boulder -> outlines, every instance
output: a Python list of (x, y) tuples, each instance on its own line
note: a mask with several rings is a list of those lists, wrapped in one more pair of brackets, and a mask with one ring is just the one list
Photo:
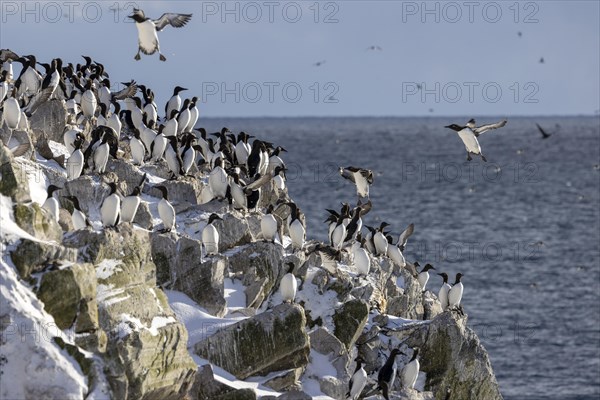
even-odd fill
[(32, 273), (42, 271), (49, 265), (62, 262), (76, 262), (78, 253), (76, 249), (61, 246), (51, 242), (45, 242), (27, 239), (21, 239), (15, 250), (10, 253), (12, 260), (22, 279), (28, 279)]
[(305, 330), (306, 319), (302, 308), (298, 305), (282, 304), (271, 310), (228, 326), (209, 337), (196, 344), (194, 350), (196, 354), (223, 368), (234, 375), (239, 379), (245, 379), (251, 376), (264, 376), (271, 372), (287, 369), (303, 367), (308, 363), (309, 347), (309, 338)]
[(243, 218), (227, 213), (222, 216), (222, 221), (218, 220), (213, 223), (219, 233), (219, 251), (223, 252), (234, 247), (252, 242), (253, 238), (250, 232), (248, 222)]
[(287, 391), (293, 389), (298, 389), (301, 375), (304, 370), (303, 368), (295, 368), (288, 370), (282, 372), (282, 373), (275, 376), (264, 382), (263, 381), (263, 385), (272, 389), (279, 392), (283, 391)]
[(278, 286), (280, 280), (283, 275), (283, 249), (280, 245), (266, 242), (254, 242), (244, 247), (227, 257), (229, 265), (229, 271), (243, 276), (242, 282), (246, 289), (246, 307), (259, 308), (268, 297)]
[(67, 112), (64, 101), (53, 99), (42, 104), (29, 119), (30, 129), (34, 131), (39, 130), (43, 131), (47, 135), (48, 139), (61, 143), (63, 142), (63, 134), (67, 119)]
[(334, 334), (346, 347), (346, 349), (351, 350), (360, 335), (368, 319), (368, 315), (369, 311), (367, 303), (361, 300), (354, 299), (345, 303), (339, 308), (336, 311), (333, 316), (334, 326), (335, 324)]
[(65, 268), (48, 272), (43, 274), (37, 296), (44, 304), (45, 310), (53, 316), (59, 329), (69, 329), (75, 322), (75, 333), (94, 331), (99, 328), (98, 319), (98, 310), (96, 298), (96, 275), (92, 264), (74, 264)]
[(152, 232), (152, 254), (156, 264), (160, 283), (172, 289), (182, 291), (213, 315), (221, 317), (226, 313), (226, 302), (224, 296), (224, 278), (226, 266), (226, 262), (224, 258), (218, 256), (202, 258), (202, 242), (185, 237), (178, 237), (174, 233), (164, 234)]
[(14, 205), (13, 212), (15, 223), (29, 234), (41, 240), (46, 240), (60, 242), (62, 238), (63, 231), (52, 215), (44, 209), (38, 204), (33, 202), (29, 204), (25, 204), (19, 203)]
[[(177, 180), (166, 180), (159, 184), (167, 188), (169, 202), (174, 203), (185, 203), (193, 205), (198, 205), (202, 189), (202, 183), (197, 179), (193, 177), (182, 177)], [(144, 185), (143, 192), (155, 197), (161, 198), (161, 193), (151, 185)]]
[(10, 197), (14, 202), (28, 202), (32, 200), (29, 191), (29, 186), (27, 174), (27, 171), (13, 161), (14, 159), (10, 150), (5, 145), (0, 145), (0, 194)]

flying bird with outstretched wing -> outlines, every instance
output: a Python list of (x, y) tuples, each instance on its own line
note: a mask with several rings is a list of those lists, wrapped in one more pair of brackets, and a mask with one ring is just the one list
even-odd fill
[(146, 17), (142, 10), (134, 8), (133, 14), (127, 17), (132, 19), (136, 22), (136, 26), (138, 30), (138, 52), (135, 57), (135, 60), (140, 60), (140, 51), (147, 55), (151, 55), (158, 51), (160, 56), (160, 61), (166, 61), (166, 57), (160, 52), (159, 42), (157, 33), (169, 25), (178, 28), (183, 27), (191, 20), (192, 14), (165, 13), (159, 18), (155, 20)]

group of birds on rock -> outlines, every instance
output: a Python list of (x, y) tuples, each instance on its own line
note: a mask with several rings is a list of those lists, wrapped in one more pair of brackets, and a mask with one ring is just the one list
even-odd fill
[[(67, 121), (63, 135), (67, 155), (58, 158), (48, 146), (45, 158), (54, 160), (63, 168), (68, 182), (85, 175), (97, 176), (108, 188), (108, 194), (102, 203), (97, 205), (102, 225), (107, 228), (117, 227), (121, 222), (132, 222), (135, 218), (147, 175), (128, 193), (122, 193), (122, 183), (105, 179), (110, 159), (124, 159), (139, 167), (142, 172), (147, 165), (158, 165), (169, 171), (170, 176), (164, 183), (153, 186), (155, 195), (160, 197), (158, 212), (164, 233), (176, 229), (176, 212), (170, 202), (167, 182), (185, 179), (201, 179), (205, 185), (201, 193), (201, 203), (207, 203), (214, 199), (227, 202), (229, 208), (245, 213), (250, 210), (258, 211), (264, 187), (277, 193), (277, 197), (262, 202), (272, 202), (265, 215), (270, 215), (281, 207), (287, 207), (290, 214), (288, 221), (293, 248), (298, 249), (303, 247), (306, 235), (305, 218), (299, 207), (286, 197), (286, 168), (281, 156), (286, 150), (269, 142), (259, 140), (244, 132), (235, 134), (226, 128), (210, 134), (203, 128), (195, 129), (200, 115), (196, 97), (182, 98), (186, 88), (177, 86), (164, 108), (164, 114), (160, 117), (153, 90), (134, 81), (123, 83), (124, 88), (116, 92), (112, 92), (109, 77), (102, 64), (84, 55), (85, 64), (67, 64), (57, 57), (48, 64), (38, 62), (34, 55), (20, 56), (9, 50), (1, 50), (0, 109), (2, 113), (2, 126), (7, 128), (9, 134), (4, 143), (11, 147), (13, 131), (29, 130), (27, 119), (45, 102), (55, 99), (64, 103), (67, 113)], [(219, 236), (214, 224), (220, 217), (215, 214), (210, 216), (202, 234), (203, 242), (207, 255), (218, 254)], [(84, 199), (65, 197), (73, 203), (73, 225), (75, 229), (84, 229), (92, 225), (80, 206)], [(44, 206), (58, 221), (59, 201), (55, 196), (63, 189), (51, 184), (47, 190), (48, 197)], [(20, 143), (11, 149), (14, 157), (24, 154), (29, 147)], [(262, 236), (275, 238), (271, 225), (264, 220)], [(23, 64), (18, 76), (14, 74), (13, 64)], [(279, 220), (274, 232), (282, 232), (282, 220), (277, 216)], [(46, 72), (36, 70), (41, 64)]]

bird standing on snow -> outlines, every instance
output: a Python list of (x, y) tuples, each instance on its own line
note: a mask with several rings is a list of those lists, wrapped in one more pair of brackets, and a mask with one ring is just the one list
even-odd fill
[(166, 57), (160, 52), (159, 42), (157, 32), (161, 31), (165, 26), (170, 25), (177, 28), (182, 27), (191, 19), (192, 14), (164, 13), (158, 20), (152, 20), (146, 17), (143, 11), (134, 8), (133, 14), (127, 17), (132, 19), (136, 22), (136, 26), (138, 30), (138, 51), (134, 60), (140, 60), (140, 51), (147, 55), (151, 55), (158, 51), (160, 56), (160, 61), (166, 61)]
[(280, 290), (283, 301), (293, 303), (294, 301), (297, 289), (297, 283), (296, 278), (293, 273), (294, 263), (290, 262), (286, 263), (289, 267), (288, 271), (282, 278), (280, 284)]
[(364, 369), (361, 364), (363, 360), (359, 357), (355, 358), (356, 363), (356, 368), (349, 382), (349, 390), (346, 396), (347, 400), (357, 400), (365, 387), (367, 382), (367, 375)]
[(403, 387), (413, 389), (417, 379), (419, 373), (420, 367), (419, 362), (417, 358), (420, 349), (416, 348), (413, 351), (413, 355), (409, 363), (405, 365), (402, 371), (401, 379)]
[(445, 127), (456, 131), (464, 144), (467, 152), (467, 161), (472, 161), (471, 154), (480, 156), (484, 162), (488, 162), (481, 152), (481, 148), (477, 139), (482, 133), (505, 126), (507, 122), (506, 120), (493, 124), (484, 125), (479, 127), (475, 127), (475, 119), (470, 119), (466, 126), (460, 126), (456, 124), (452, 124)]
[(218, 254), (219, 240), (219, 234), (216, 228), (213, 224), (216, 219), (223, 220), (217, 214), (213, 213), (210, 216), (207, 224), (202, 232), (202, 242), (205, 247), (207, 255), (211, 255)]

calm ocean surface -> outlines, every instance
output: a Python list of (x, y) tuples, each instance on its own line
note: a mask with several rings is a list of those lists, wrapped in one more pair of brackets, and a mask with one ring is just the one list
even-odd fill
[[(480, 142), (488, 164), (477, 158), (468, 164), (464, 147), (455, 132), (443, 127), (452, 123), (463, 123), (470, 118), (309, 118), (205, 119), (202, 124), (211, 132), (226, 126), (235, 132), (243, 130), (288, 149), (283, 157), (289, 167), (288, 180), (290, 194), (307, 215), (308, 238), (324, 240), (327, 232), (325, 208), (339, 208), (342, 201), (354, 203), (357, 199), (354, 186), (339, 176), (336, 167), (352, 165), (372, 169), (376, 175), (371, 190), (373, 209), (363, 222), (374, 226), (382, 220), (389, 222), (397, 235), (411, 222), (415, 222), (415, 233), (408, 244), (405, 256), (410, 261), (428, 262), (452, 276), (462, 271), (465, 288), (463, 303), (471, 327), (476, 331), (488, 351), (502, 392), (506, 399), (594, 399), (600, 397), (600, 169), (600, 119), (596, 117), (568, 118), (511, 118), (505, 128), (481, 135)], [(441, 279), (433, 274), (427, 286), (437, 294)], [(554, 135), (542, 141), (535, 121)], [(479, 118), (480, 123), (496, 122), (499, 118)]]

